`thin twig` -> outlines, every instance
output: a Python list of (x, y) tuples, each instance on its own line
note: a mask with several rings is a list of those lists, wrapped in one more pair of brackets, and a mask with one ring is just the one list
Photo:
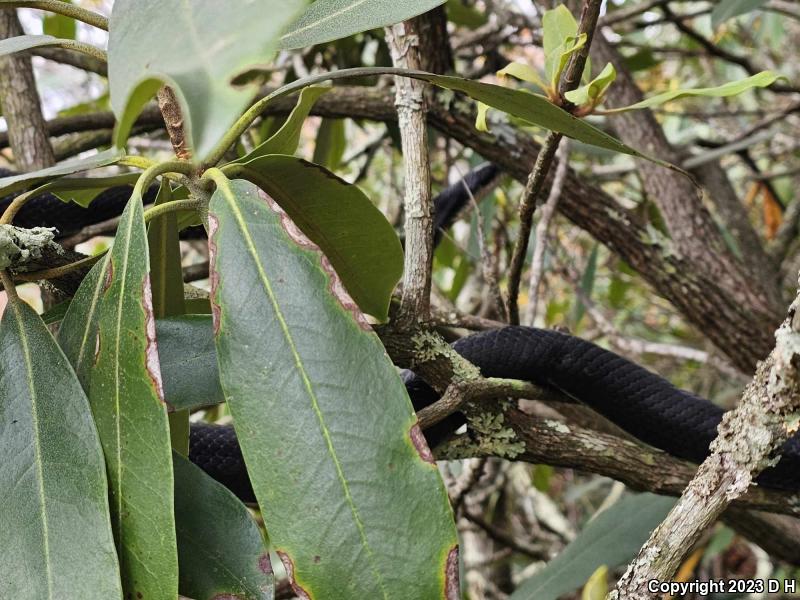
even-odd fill
[(542, 280), (545, 254), (549, 237), (549, 228), (556, 211), (568, 170), (569, 148), (569, 139), (563, 139), (560, 144), (557, 155), (559, 161), (548, 197), (541, 210), (541, 215), (536, 227), (536, 243), (534, 249), (531, 268), (531, 276), (529, 285), (528, 302), (525, 322), (531, 326), (535, 324), (540, 287)]
[(477, 200), (472, 191), (465, 181), (465, 175), (454, 165), (458, 173), (465, 191), (468, 195), (476, 216), (477, 224), (477, 237), (480, 255), (481, 255), (481, 264), (483, 277), (491, 292), (494, 299), (495, 305), (502, 321), (508, 321), (508, 315), (507, 310), (495, 273), (495, 267), (494, 260), (488, 249), (485, 232), (485, 222)]
[[(556, 153), (561, 137), (559, 133), (549, 132), (527, 181), (520, 206), (520, 228), (512, 256), (509, 272), (508, 297), (507, 304), (511, 324), (519, 324), (518, 298), (521, 276), (530, 238), (533, 214), (539, 201), (540, 194)], [(578, 35), (587, 34), (586, 43), (579, 51), (573, 54), (559, 84), (559, 92), (563, 106), (567, 111), (575, 107), (564, 99), (564, 94), (578, 87), (583, 73), (602, 4), (601, 0), (584, 0), (578, 30)]]

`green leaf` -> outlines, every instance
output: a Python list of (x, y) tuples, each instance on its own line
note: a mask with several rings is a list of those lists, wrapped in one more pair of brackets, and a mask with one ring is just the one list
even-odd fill
[[(51, 13), (44, 13), (43, 18), (43, 34), (50, 35), (60, 38), (71, 39), (76, 39), (77, 28), (75, 19), (63, 15)], [(71, 0), (65, 0), (69, 3), (72, 3)]]
[(578, 26), (577, 22), (567, 7), (560, 3), (556, 8), (545, 11), (542, 19), (543, 33), (543, 48), (545, 56), (545, 75), (548, 82), (557, 81), (558, 65), (562, 55), (567, 48), (566, 42), (570, 39), (574, 41), (578, 35)]
[(317, 99), (332, 89), (331, 87), (311, 86), (302, 90), (296, 105), (282, 127), (269, 138), (246, 155), (235, 161), (237, 163), (243, 163), (258, 157), (274, 154), (293, 155), (297, 149), (303, 125)]
[(5, 309), (0, 327), (0, 436), (3, 446), (3, 459), (0, 463), (0, 503), (3, 515), (0, 519), (0, 534), (5, 550), (0, 555), (0, 597), (18, 600), (73, 598), (104, 600), (122, 597), (119, 572), (109, 520), (106, 476), (100, 444), (85, 395), (69, 364), (42, 321), (28, 305), (19, 300), (11, 300)]
[(323, 81), (382, 74), (391, 74), (409, 77), (425, 81), (444, 88), (465, 93), (474, 99), (530, 123), (562, 134), (587, 144), (645, 159), (665, 167), (689, 175), (674, 165), (642, 153), (624, 144), (612, 136), (563, 110), (542, 96), (524, 91), (509, 89), (501, 86), (464, 79), (457, 77), (437, 75), (421, 71), (384, 67), (366, 68), (344, 69), (336, 72), (321, 74), (298, 80), (280, 88), (265, 98), (266, 102), (291, 94), (303, 88)]
[(45, 324), (48, 325), (61, 322), (63, 319), (71, 303), (71, 299), (60, 302), (40, 315)]
[(501, 86), (468, 80), (457, 77), (434, 75), (414, 71), (412, 76), (451, 90), (460, 91), (478, 101), (535, 125), (557, 132), (591, 145), (649, 160), (667, 168), (678, 169), (675, 166), (653, 157), (648, 156), (624, 144), (612, 136), (563, 110), (542, 96), (519, 90), (509, 89)]
[(84, 390), (88, 396), (90, 389), (90, 377), (93, 366), (96, 348), (98, 311), (100, 304), (100, 299), (103, 289), (103, 276), (107, 268), (107, 254), (105, 258), (96, 263), (84, 278), (75, 295), (69, 305), (59, 328), (57, 339), (65, 355), (71, 364)]
[(608, 63), (597, 77), (594, 78), (589, 84), (581, 86), (575, 90), (569, 91), (564, 94), (565, 98), (577, 106), (581, 106), (588, 104), (593, 106), (597, 104), (603, 97), (608, 88), (616, 79), (616, 70), (612, 64)]
[(488, 15), (467, 4), (464, 0), (447, 0), (446, 4), (448, 20), (453, 24), (466, 27), (469, 29), (474, 30), (483, 25), (488, 21)]
[(650, 494), (640, 494), (625, 497), (591, 520), (579, 535), (554, 559), (534, 575), (523, 582), (511, 596), (510, 600), (553, 600), (578, 588), (602, 565), (613, 568), (628, 562), (635, 556), (652, 531), (663, 519), (675, 503), (676, 499)]
[(346, 149), (346, 141), (345, 120), (325, 118), (322, 122), (318, 131), (314, 153), (312, 159), (313, 162), (333, 171), (337, 169), (340, 164)]
[(401, 2), (394, 0), (316, 0), (306, 11), (288, 30), (279, 41), (282, 49), (301, 48), (347, 37), (356, 33), (378, 28), (400, 22), (428, 11), (444, 3), (447, 0), (405, 0)]
[(573, 37), (568, 37), (557, 51), (557, 55), (552, 66), (552, 72), (550, 76), (550, 84), (552, 89), (557, 89), (561, 75), (566, 66), (569, 59), (573, 54), (585, 46), (588, 38), (586, 34), (580, 34), (577, 38)]
[(272, 600), (274, 593), (274, 581), (269, 558), (260, 530), (244, 505), (226, 488), (179, 454), (173, 453), (175, 484), (175, 507), (180, 578), (179, 593), (195, 600), (218, 600), (222, 598), (241, 600)]
[(160, 362), (166, 402), (176, 410), (193, 409), (218, 404), (224, 401), (218, 374), (216, 352), (210, 315), (187, 315), (179, 317), (171, 317), (157, 320), (156, 325)]
[[(599, 245), (595, 244), (590, 254), (587, 264), (580, 281), (580, 288), (586, 298), (591, 298), (595, 282)], [(580, 297), (576, 297), (572, 317), (573, 324), (577, 328), (585, 313), (586, 308)]]
[(53, 181), (48, 186), (47, 190), (64, 202), (73, 202), (86, 208), (103, 192), (109, 188), (115, 186), (135, 184), (141, 174), (136, 172), (107, 177), (77, 178), (65, 178)]
[[(183, 279), (177, 213), (169, 212), (150, 222), (147, 232), (150, 260), (153, 315), (157, 319), (169, 316), (181, 315), (185, 313)], [(189, 410), (180, 410), (171, 413), (168, 418), (173, 449), (184, 456), (188, 456), (189, 448)], [(168, 202), (172, 199), (171, 184), (163, 177), (154, 204), (158, 205)]]
[(732, 18), (752, 11), (761, 8), (766, 2), (766, 0), (719, 0), (715, 5), (711, 13), (711, 19), (712, 29), (716, 29), (722, 23)]
[(217, 349), (222, 385), (270, 539), (296, 585), (314, 598), (440, 598), (457, 591), (457, 539), (449, 503), (438, 471), (422, 435), (404, 387), (380, 341), (343, 291), (337, 277), (317, 249), (306, 243), (275, 203), (249, 182), (218, 179), (210, 206), (213, 297)]
[(306, 0), (227, 0), (223, 3), (216, 0), (118, 0), (114, 3), (110, 24), (109, 51), (109, 79), (112, 107), (118, 120), (114, 145), (123, 146), (134, 121), (144, 105), (164, 83), (172, 86), (182, 107), (187, 138), (197, 160), (204, 158), (248, 105), (255, 91), (255, 87), (233, 85), (234, 78), (253, 65), (269, 61), (277, 47), (279, 35), (306, 5)]
[(763, 71), (755, 75), (741, 80), (730, 82), (720, 86), (707, 88), (694, 88), (673, 90), (659, 94), (629, 106), (606, 110), (605, 113), (610, 114), (652, 107), (657, 106), (676, 99), (695, 96), (710, 97), (723, 97), (734, 96), (753, 88), (761, 88), (771, 86), (777, 79), (787, 79), (780, 74), (770, 71)]
[(124, 155), (124, 151), (115, 147), (85, 158), (72, 159), (42, 170), (17, 175), (0, 179), (0, 197), (12, 194), (21, 190), (28, 189), (40, 183), (76, 173), (117, 163)]
[(391, 294), (402, 273), (403, 265), (402, 247), (392, 226), (357, 186), (348, 183), (322, 167), (295, 157), (273, 155), (262, 157), (241, 165), (229, 165), (222, 169), (226, 174), (244, 178), (254, 183), (275, 199), (297, 225), (325, 254), (342, 280), (346, 289), (363, 311), (383, 320), (387, 318)]
[(169, 430), (159, 368), (148, 266), (148, 251), (141, 195), (134, 194), (123, 212), (115, 239), (102, 274), (102, 289), (99, 302), (94, 365), (90, 374), (89, 398), (105, 454), (109, 479), (112, 522), (118, 547), (124, 592), (134, 598), (173, 598), (177, 595), (178, 573), (173, 506), (173, 477)]
[[(153, 314), (157, 318), (184, 314), (183, 276), (176, 214), (172, 212), (160, 216), (149, 224), (147, 232), (150, 261)], [(168, 202), (173, 198), (169, 181), (163, 177), (154, 204), (155, 206)]]
[(535, 85), (543, 91), (547, 90), (548, 86), (542, 79), (538, 71), (529, 65), (524, 63), (512, 62), (495, 74), (499, 77), (511, 76), (515, 78)]
[(65, 41), (57, 37), (50, 35), (23, 35), (0, 40), (0, 56), (4, 56), (39, 47), (59, 46)]

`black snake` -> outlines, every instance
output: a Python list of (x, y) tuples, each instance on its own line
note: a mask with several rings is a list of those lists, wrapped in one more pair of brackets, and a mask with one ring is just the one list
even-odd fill
[[(677, 388), (661, 377), (630, 361), (580, 338), (553, 331), (526, 327), (511, 326), (467, 336), (452, 344), (456, 351), (479, 367), (484, 376), (525, 380), (552, 387), (586, 404), (637, 438), (676, 457), (699, 463), (706, 457), (724, 411), (709, 401)], [(190, 459), (244, 500), (253, 502), (254, 498), (240, 449), (232, 426), (196, 423), (192, 425), (190, 436)], [(64, 203), (51, 195), (44, 195), (33, 199), (16, 215), (15, 224), (25, 227), (40, 226), (56, 227), (63, 238), (73, 234), (86, 225), (103, 221), (120, 213), (130, 194), (130, 187), (122, 186), (107, 190), (94, 201), (90, 209)], [(800, 490), (800, 436), (796, 436), (783, 445), (781, 462), (759, 475), (757, 482), (767, 487), (786, 490)], [(436, 197), (436, 240), (470, 198), (460, 181)], [(419, 410), (437, 400), (437, 394), (417, 376), (406, 374), (406, 386), (415, 408)], [(471, 190), (477, 190), (496, 177), (497, 170), (489, 164), (472, 172), (465, 179)], [(444, 424), (451, 431), (462, 422), (455, 416)], [(0, 200), (0, 212), (5, 209), (10, 199)], [(440, 425), (434, 436), (443, 434)], [(145, 202), (152, 197), (152, 189)]]

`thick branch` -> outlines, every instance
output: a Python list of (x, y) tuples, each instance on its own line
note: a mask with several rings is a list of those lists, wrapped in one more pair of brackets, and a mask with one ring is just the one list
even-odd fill
[[(51, 166), (55, 163), (55, 156), (48, 140), (30, 57), (23, 55), (0, 56), (0, 103), (8, 125), (9, 137), (17, 168), (21, 171), (32, 171)], [(0, 39), (25, 35), (13, 8), (0, 8)]]
[[(427, 319), (429, 313), (433, 251), (433, 230), (430, 165), (427, 134), (425, 86), (423, 82), (398, 76), (395, 81), (395, 99), (405, 167), (405, 264), (401, 308), (398, 314), (399, 319), (408, 323)], [(423, 69), (423, 61), (420, 51), (420, 17), (386, 28), (386, 39), (391, 51), (394, 66), (411, 69)]]

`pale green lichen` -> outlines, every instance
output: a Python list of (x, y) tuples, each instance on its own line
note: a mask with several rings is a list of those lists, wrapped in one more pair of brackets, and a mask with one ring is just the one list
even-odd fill
[(565, 434), (569, 434), (571, 431), (569, 427), (565, 424), (559, 421), (550, 419), (546, 419), (544, 422), (545, 425), (551, 429), (559, 433)]
[(417, 333), (411, 338), (415, 364), (433, 362), (439, 359), (445, 359), (449, 361), (453, 370), (453, 382), (464, 381), (480, 378), (480, 370), (462, 357), (445, 341), (435, 333), (428, 331), (422, 331)]
[(522, 441), (516, 440), (516, 435), (512, 428), (504, 427), (504, 415), (500, 413), (482, 413), (469, 418), (469, 427), (477, 437), (477, 445), (481, 453), (504, 457), (511, 459), (515, 458), (525, 451), (525, 445)]
[(53, 242), (55, 230), (51, 228), (37, 227), (30, 229), (21, 228), (10, 225), (0, 225), (0, 269), (15, 268), (22, 266), (26, 263), (41, 258), (44, 247), (56, 248), (61, 251), (60, 247)]

